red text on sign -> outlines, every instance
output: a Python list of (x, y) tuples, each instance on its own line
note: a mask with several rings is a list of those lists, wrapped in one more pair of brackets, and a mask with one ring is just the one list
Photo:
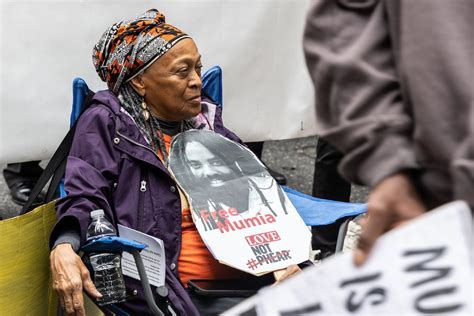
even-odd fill
[(280, 240), (280, 238), (277, 232), (278, 231), (269, 231), (271, 232), (267, 232), (253, 235), (245, 237), (247, 243), (251, 246), (269, 243), (271, 242)]

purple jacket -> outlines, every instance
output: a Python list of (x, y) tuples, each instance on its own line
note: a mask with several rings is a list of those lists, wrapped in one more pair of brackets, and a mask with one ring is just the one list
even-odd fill
[[(174, 181), (158, 157), (147, 143), (130, 116), (122, 109), (116, 96), (108, 91), (100, 91), (94, 96), (91, 107), (81, 117), (78, 123), (67, 163), (65, 179), (65, 189), (68, 195), (56, 203), (59, 221), (67, 217), (74, 217), (79, 222), (82, 242), (84, 242), (91, 211), (97, 209), (103, 209), (107, 217), (115, 224), (121, 224), (138, 230), (163, 240), (166, 253), (166, 282), (169, 292), (169, 298), (179, 315), (197, 315), (198, 313), (178, 278), (178, 258), (181, 246), (181, 205), (179, 195)], [(137, 314), (144, 315), (149, 313), (139, 281), (126, 278), (128, 298), (127, 306)], [(232, 140), (241, 142), (239, 138), (223, 126), (220, 107), (208, 103), (202, 110), (215, 115), (208, 117), (214, 131)]]

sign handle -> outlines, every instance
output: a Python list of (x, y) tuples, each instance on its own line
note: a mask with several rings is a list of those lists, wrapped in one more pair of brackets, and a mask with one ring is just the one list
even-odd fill
[(277, 270), (273, 272), (274, 277), (276, 281), (279, 281), (283, 275), (286, 271), (286, 269), (279, 269), (281, 270)]

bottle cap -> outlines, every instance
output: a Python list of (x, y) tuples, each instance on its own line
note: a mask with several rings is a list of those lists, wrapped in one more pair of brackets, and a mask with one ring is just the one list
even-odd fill
[(90, 213), (92, 219), (93, 218), (98, 216), (102, 216), (104, 215), (104, 211), (102, 209), (99, 209), (95, 210)]

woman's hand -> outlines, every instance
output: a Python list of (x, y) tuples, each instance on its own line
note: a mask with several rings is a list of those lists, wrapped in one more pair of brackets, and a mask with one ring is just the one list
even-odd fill
[(83, 289), (90, 295), (95, 298), (103, 297), (95, 287), (90, 277), (89, 272), (79, 256), (75, 253), (70, 244), (67, 243), (58, 245), (54, 248), (50, 255), (50, 263), (53, 285), (53, 287), (58, 293), (61, 305), (68, 315), (85, 315), (83, 295), (82, 292)]
[(291, 277), (296, 274), (300, 272), (302, 270), (297, 266), (299, 265), (291, 265), (286, 268), (286, 269), (273, 272), (276, 280), (277, 281), (273, 284), (276, 285)]
[(382, 180), (378, 185), (376, 185), (370, 194), (368, 201), (368, 219), (362, 223), (362, 230), (354, 256), (354, 262), (358, 267), (365, 262), (374, 244), (378, 237), (387, 231), (428, 211), (421, 201), (411, 180), (407, 174), (399, 173)]

